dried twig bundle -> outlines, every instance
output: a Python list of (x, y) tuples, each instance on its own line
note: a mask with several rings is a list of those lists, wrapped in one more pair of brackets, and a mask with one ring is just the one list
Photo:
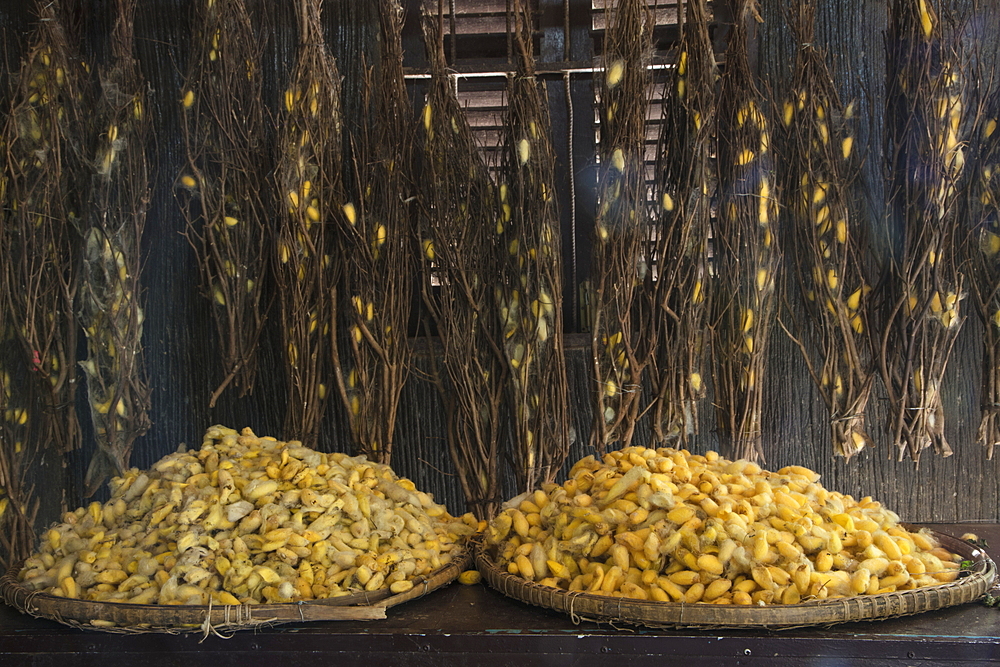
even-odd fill
[(265, 318), (262, 297), (262, 277), (267, 265), (264, 259), (265, 224), (271, 213), (259, 186), (269, 178), (272, 154), (265, 144), (265, 114), (261, 90), (260, 62), (262, 45), (255, 34), (244, 0), (210, 0), (197, 3), (195, 36), (192, 42), (190, 68), (183, 88), (181, 121), (187, 164), (179, 180), (178, 196), (189, 227), (189, 237), (199, 260), (204, 291), (212, 303), (224, 376), (208, 403), (211, 408), (225, 388), (234, 383), (242, 395), (252, 391), (255, 377), (257, 343)]
[(326, 383), (332, 369), (329, 339), (342, 260), (332, 252), (336, 217), (345, 215), (341, 179), (341, 152), (340, 79), (336, 65), (325, 44), (320, 19), (322, 0), (298, 0), (299, 43), (297, 59), (285, 97), (279, 132), (279, 153), (276, 174), (281, 210), (276, 251), (276, 279), (281, 307), (289, 397), (284, 432), (296, 434), (308, 447), (316, 444), (328, 394)]
[(768, 344), (774, 322), (775, 280), (779, 265), (779, 254), (773, 232), (778, 212), (777, 188), (767, 120), (764, 115), (762, 97), (755, 85), (748, 66), (745, 22), (752, 9), (752, 1), (737, 2), (736, 21), (727, 54), (718, 112), (719, 209), (714, 230), (716, 283), (714, 304), (715, 396), (720, 436), (733, 459), (761, 460), (764, 456), (761, 440), (761, 414)]
[(706, 395), (702, 367), (708, 342), (705, 331), (709, 291), (708, 241), (711, 213), (711, 199), (715, 186), (715, 172), (712, 160), (715, 128), (715, 84), (718, 76), (708, 26), (707, 8), (704, 0), (689, 0), (677, 61), (663, 99), (663, 119), (657, 155), (655, 207), (659, 225), (655, 254), (657, 274), (655, 299), (665, 318), (657, 357), (658, 377), (654, 378), (657, 396), (653, 417), (653, 430), (657, 441), (687, 441), (697, 430), (697, 402)]
[(93, 154), (91, 182), (91, 207), (80, 229), (83, 240), (82, 263), (77, 309), (80, 323), (87, 335), (87, 359), (81, 363), (87, 377), (87, 391), (97, 447), (85, 477), (85, 495), (91, 495), (108, 476), (118, 475), (127, 469), (133, 441), (148, 430), (149, 389), (143, 373), (141, 346), (143, 315), (139, 293), (140, 243), (150, 196), (150, 183), (146, 150), (150, 127), (145, 109), (145, 83), (132, 53), (135, 0), (118, 0), (118, 14), (112, 37), (112, 62), (100, 75), (101, 91), (93, 112)]
[(82, 216), (86, 195), (84, 168), (79, 156), (83, 153), (83, 130), (79, 118), (86, 75), (79, 60), (74, 56), (60, 17), (58, 3), (39, 2), (37, 34), (21, 66), (11, 108), (0, 140), (5, 158), (0, 193), (3, 204), (3, 253), (2, 270), (5, 341), (18, 348), (16, 355), (29, 371), (25, 376), (13, 375), (10, 383), (23, 376), (27, 383), (12, 390), (26, 401), (17, 425), (33, 428), (31, 438), (22, 440), (67, 451), (78, 446), (79, 434), (74, 407), (76, 330), (72, 307), (76, 288), (76, 247), (72, 222)]
[[(35, 538), (34, 526), (41, 500), (34, 493), (35, 487), (31, 480), (31, 468), (38, 463), (38, 450), (32, 445), (33, 427), (29, 406), (37, 404), (30, 393), (31, 379), (25, 376), (32, 372), (24, 362), (19, 344), (10, 328), (5, 326), (9, 316), (0, 301), (0, 567), (6, 568), (30, 554)], [(0, 253), (4, 244), (0, 241)]]
[(974, 244), (969, 253), (972, 257), (970, 281), (976, 304), (984, 326), (982, 416), (977, 438), (988, 450), (988, 457), (992, 458), (995, 447), (1000, 443), (1000, 130), (1000, 89), (996, 89), (982, 104), (982, 118), (978, 128), (977, 147), (968, 202), (971, 226), (974, 231), (970, 239)]
[(807, 0), (796, 0), (790, 18), (791, 28), (799, 44), (791, 96), (782, 106), (784, 161), (783, 190), (787, 197), (794, 263), (808, 323), (793, 328), (792, 337), (801, 348), (807, 367), (828, 408), (834, 453), (847, 459), (873, 443), (865, 429), (865, 410), (873, 384), (874, 370), (868, 322), (870, 286), (865, 283), (863, 271), (864, 251), (863, 226), (857, 223), (850, 203), (852, 174), (857, 172), (850, 122), (854, 105), (843, 108), (822, 53), (813, 46), (814, 6)]
[(432, 352), (432, 379), (441, 393), (447, 416), (447, 443), (470, 511), (483, 518), (493, 516), (501, 504), (498, 467), (503, 436), (503, 407), (508, 368), (502, 345), (500, 321), (494, 290), (499, 276), (500, 237), (495, 232), (498, 221), (497, 195), (486, 165), (476, 146), (445, 67), (440, 12), (437, 21), (426, 20), (425, 35), (431, 67), (431, 79), (422, 115), (423, 144), (422, 177), (424, 184), (419, 235), (422, 260), (422, 298), (441, 340), (440, 365)]
[(569, 452), (569, 419), (561, 301), (562, 287), (559, 220), (555, 197), (555, 158), (550, 135), (550, 121), (534, 71), (531, 13), (525, 2), (515, 0), (513, 10), (516, 71), (508, 82), (508, 100), (502, 154), (500, 197), (501, 212), (496, 231), (505, 250), (501, 282), (497, 288), (506, 357), (510, 368), (510, 393), (514, 428), (515, 470), (520, 491), (532, 491), (542, 482), (552, 482)]
[(73, 302), (76, 286), (76, 242), (70, 221), (81, 215), (86, 190), (82, 185), (82, 131), (77, 113), (82, 106), (80, 84), (85, 75), (60, 18), (59, 2), (39, 2), (36, 9), (40, 20), (10, 95), (11, 105), (4, 117), (0, 147), (5, 157), (0, 175), (0, 404), (0, 559), (5, 566), (27, 555), (34, 539), (33, 525), (39, 503), (28, 477), (46, 449), (61, 453), (79, 446), (79, 431), (74, 407), (76, 335)]
[(592, 266), (593, 284), (591, 335), (594, 419), (591, 440), (600, 453), (615, 441), (626, 447), (631, 441), (639, 414), (642, 376), (656, 346), (656, 318), (641, 298), (652, 280), (649, 264), (649, 243), (651, 232), (647, 219), (644, 154), (645, 124), (650, 81), (648, 66), (652, 52), (653, 18), (644, 0), (619, 0), (616, 8), (608, 8), (609, 22), (606, 38), (604, 75), (599, 82), (601, 127), (599, 187)]
[(349, 148), (354, 169), (347, 181), (348, 201), (339, 240), (345, 269), (343, 288), (345, 299), (339, 303), (331, 345), (338, 392), (345, 406), (356, 446), (371, 459), (390, 464), (399, 399), (408, 373), (409, 350), (407, 329), (411, 306), (413, 262), (410, 214), (406, 203), (412, 140), (411, 113), (403, 78), (401, 33), (404, 15), (400, 0), (379, 0), (381, 30), (378, 65), (367, 69), (362, 85), (362, 115)]
[(964, 318), (959, 309), (964, 280), (955, 255), (959, 185), (964, 169), (968, 85), (961, 56), (960, 31), (934, 0), (895, 0), (891, 5), (888, 55), (886, 156), (889, 173), (889, 212), (894, 254), (888, 272), (887, 312), (881, 336), (880, 367), (891, 405), (891, 438), (901, 460), (907, 453), (915, 462), (927, 446), (946, 457), (952, 453), (944, 435), (944, 417), (940, 388), (949, 356)]
[[(4, 332), (0, 332), (3, 336), (0, 340), (0, 567), (7, 568), (30, 553), (34, 542), (34, 525), (37, 512), (40, 504), (29, 478), (31, 465), (36, 461), (35, 452), (26, 438), (31, 437), (27, 394), (13, 391), (24, 386), (27, 380), (17, 375), (27, 372), (17, 355), (16, 342)], [(0, 310), (0, 314), (6, 319), (6, 314)]]

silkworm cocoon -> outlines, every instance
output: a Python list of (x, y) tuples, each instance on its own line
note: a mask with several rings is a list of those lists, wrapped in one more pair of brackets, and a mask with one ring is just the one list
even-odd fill
[(697, 558), (697, 564), (700, 569), (714, 575), (721, 575), (724, 570), (724, 567), (717, 556), (710, 554), (703, 554)]
[(861, 594), (866, 592), (869, 586), (871, 575), (870, 571), (863, 567), (861, 567), (851, 576), (850, 585), (851, 591), (855, 594)]
[(680, 505), (669, 511), (666, 518), (673, 523), (679, 525), (683, 524), (695, 516), (695, 511), (690, 507), (686, 505)]
[(527, 538), (530, 529), (530, 525), (523, 513), (518, 510), (513, 510), (511, 515), (514, 531), (523, 538)]
[(680, 586), (689, 586), (700, 580), (700, 575), (698, 572), (690, 570), (683, 570), (672, 574), (667, 577), (667, 578), (674, 583)]
[[(414, 585), (412, 580), (400, 580), (392, 583), (389, 587), (392, 593), (397, 594), (404, 593), (412, 589)], [(460, 583), (467, 584), (472, 584), (479, 582), (478, 576), (475, 581), (471, 581), (471, 577), (466, 577), (466, 581), (462, 581), (460, 576)], [(478, 571), (472, 571), (475, 575), (479, 575)], [(468, 571), (462, 574), (468, 574)]]
[(770, 590), (774, 588), (774, 581), (769, 568), (758, 565), (751, 570), (751, 576), (758, 586), (763, 590)]
[(714, 580), (707, 585), (701, 599), (706, 602), (710, 602), (720, 597), (730, 589), (732, 585), (732, 580), (725, 578), (720, 578)]
[(521, 139), (517, 146), (518, 157), (520, 165), (525, 165), (530, 158), (531, 150), (530, 142), (526, 139)]
[(872, 534), (867, 530), (858, 530), (856, 533), (856, 544), (859, 549), (864, 549), (872, 545), (874, 541)]
[(650, 586), (649, 587), (649, 599), (660, 602), (668, 602), (672, 599), (669, 594), (655, 584)]
[(535, 573), (529, 559), (525, 555), (521, 555), (516, 558), (515, 562), (518, 576), (531, 581), (535, 579)]
[(878, 531), (874, 536), (874, 544), (885, 553), (886, 557), (890, 560), (899, 560), (902, 556), (901, 550), (895, 541), (891, 536), (884, 532)]
[(623, 596), (633, 599), (644, 600), (649, 599), (649, 594), (646, 589), (639, 585), (631, 582), (624, 582), (620, 589)]
[(689, 603), (694, 603), (702, 600), (705, 593), (705, 584), (698, 582), (690, 586), (685, 593), (682, 601)]
[(798, 604), (802, 598), (798, 588), (794, 585), (789, 585), (781, 590), (780, 600), (782, 604)]
[(606, 75), (606, 84), (609, 89), (617, 86), (622, 80), (624, 73), (624, 62), (621, 60), (615, 60), (607, 70)]
[(785, 559), (791, 561), (798, 559), (803, 553), (787, 542), (781, 541), (776, 544), (776, 548), (780, 556)]

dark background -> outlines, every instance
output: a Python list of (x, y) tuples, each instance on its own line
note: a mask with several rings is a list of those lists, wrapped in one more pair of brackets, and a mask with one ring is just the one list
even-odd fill
[[(156, 130), (150, 153), (154, 167), (153, 195), (144, 235), (145, 362), (152, 393), (152, 429), (135, 443), (131, 464), (144, 469), (182, 443), (197, 447), (208, 425), (250, 426), (258, 435), (295, 436), (280, 432), (285, 402), (284, 374), (274, 326), (262, 339), (258, 386), (250, 397), (225, 392), (214, 410), (208, 408), (209, 396), (221, 378), (208, 302), (200, 292), (197, 267), (173, 189), (182, 162), (178, 116), (180, 91), (187, 62), (192, 4), (186, 0), (141, 0), (136, 16), (136, 54), (149, 85)], [(967, 321), (955, 349), (945, 386), (946, 434), (956, 454), (944, 460), (926, 451), (918, 467), (910, 461), (896, 462), (887, 444), (884, 392), (878, 387), (869, 406), (869, 429), (878, 445), (847, 462), (833, 457), (823, 408), (794, 346), (779, 329), (774, 335), (764, 423), (768, 469), (796, 463), (819, 471), (826, 487), (859, 496), (872, 494), (906, 520), (919, 522), (1000, 521), (1000, 475), (974, 439), (979, 420), (981, 326), (966, 300)], [(595, 147), (592, 75), (576, 72), (567, 88), (561, 70), (592, 67), (601, 45), (601, 31), (593, 29), (590, 0), (560, 0), (539, 0), (538, 60), (547, 88), (561, 183), (570, 389), (574, 429), (578, 436), (569, 460), (585, 456), (590, 420), (588, 367), (589, 340), (573, 310), (576, 285), (586, 279), (594, 203)], [(864, 177), (871, 220), (882, 220), (880, 139), (887, 1), (848, 0), (818, 3), (817, 42), (831, 50), (836, 79), (845, 99), (858, 99), (861, 120), (858, 148), (868, 151)], [(415, 344), (417, 366), (403, 393), (392, 467), (449, 506), (454, 514), (465, 509), (443, 438), (443, 415), (437, 394), (420, 373), (426, 367), (426, 343)], [(345, 108), (349, 116), (361, 54), (372, 47), (375, 3), (356, 0), (326, 0), (324, 10), (327, 37), (345, 80)], [(292, 0), (248, 0), (256, 25), (268, 35), (264, 66), (266, 104), (275, 112), (293, 60), (296, 35)], [(752, 56), (764, 83), (780, 93), (790, 74), (795, 50), (784, 22), (785, 0), (763, 0)], [(84, 446), (64, 462), (37, 471), (36, 486), (43, 499), (42, 525), (58, 517), (60, 490), (65, 488), (71, 504), (83, 502), (79, 491), (93, 445), (83, 409)], [(489, 11), (462, 17), (465, 32), (445, 45), (458, 71), (504, 69), (506, 61), (506, 36), (478, 34), (470, 17), (489, 25)], [(0, 0), (0, 22), (8, 65), (1, 76), (8, 81), (28, 43), (34, 4), (23, 0)], [(101, 63), (113, 21), (114, 1), (80, 0), (86, 58)], [(404, 37), (407, 71), (418, 72), (426, 64), (418, 22), (419, 0), (406, 0), (408, 16)], [(332, 401), (319, 448), (329, 451), (351, 449), (341, 408)], [(691, 449), (700, 452), (717, 447), (710, 398), (701, 405), (701, 429)], [(503, 77), (462, 80), (463, 95), (501, 90)], [(996, 31), (998, 10), (991, 1), (974, 19)], [(677, 37), (676, 26), (657, 29), (658, 55)], [(576, 200), (569, 201), (569, 146), (572, 150)], [(419, 111), (422, 83), (413, 78), (408, 86)], [(648, 444), (649, 429), (642, 423), (635, 443)], [(713, 28), (720, 50), (724, 45), (725, 25)], [(504, 0), (484, 0), (482, 6), (504, 9)], [(571, 222), (571, 205), (575, 205), (575, 228)], [(457, 2), (460, 9), (475, 2)]]

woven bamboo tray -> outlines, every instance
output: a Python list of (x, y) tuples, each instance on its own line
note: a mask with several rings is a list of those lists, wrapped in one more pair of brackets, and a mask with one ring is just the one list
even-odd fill
[(997, 567), (985, 552), (964, 541), (934, 532), (943, 547), (972, 562), (973, 566), (954, 582), (906, 591), (848, 598), (809, 601), (793, 605), (753, 606), (654, 602), (567, 591), (530, 582), (510, 574), (496, 565), (487, 549), (480, 547), (476, 554), (477, 567), (490, 586), (507, 596), (530, 604), (566, 613), (577, 623), (582, 620), (614, 624), (623, 623), (659, 628), (748, 629), (756, 628), (781, 629), (809, 626), (823, 626), (862, 620), (876, 620), (913, 614), (971, 602), (982, 596), (994, 582)]
[(353, 620), (377, 620), (386, 618), (386, 609), (425, 595), (454, 581), (472, 563), (472, 549), (466, 546), (450, 562), (426, 576), (416, 579), (412, 590), (399, 594), (392, 594), (386, 589), (321, 600), (293, 603), (212, 606), (178, 605), (148, 605), (68, 599), (29, 590), (18, 583), (17, 576), (22, 564), (16, 564), (0, 580), (0, 597), (5, 603), (23, 613), (79, 628), (121, 633), (201, 633), (205, 636), (243, 629), (250, 629), (295, 622)]

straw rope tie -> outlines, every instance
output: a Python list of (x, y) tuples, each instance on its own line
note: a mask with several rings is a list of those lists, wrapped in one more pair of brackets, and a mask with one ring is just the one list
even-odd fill
[(33, 606), (34, 598), (40, 594), (40, 591), (32, 591), (25, 597), (24, 604), (25, 609), (31, 616), (36, 616), (37, 607)]
[(581, 621), (581, 617), (577, 615), (574, 609), (574, 606), (576, 598), (583, 594), (583, 591), (571, 591), (569, 595), (570, 603), (569, 608), (569, 612), (571, 620), (575, 625), (579, 625)]
[[(230, 639), (233, 635), (226, 636), (219, 632), (211, 622), (211, 618), (213, 605), (213, 601), (210, 595), (209, 600), (208, 609), (204, 620), (201, 625), (202, 633), (202, 637), (199, 643), (200, 643), (206, 640), (210, 634), (223, 639)], [(229, 605), (226, 605), (226, 608), (224, 616), (225, 621), (228, 621), (228, 611)]]

